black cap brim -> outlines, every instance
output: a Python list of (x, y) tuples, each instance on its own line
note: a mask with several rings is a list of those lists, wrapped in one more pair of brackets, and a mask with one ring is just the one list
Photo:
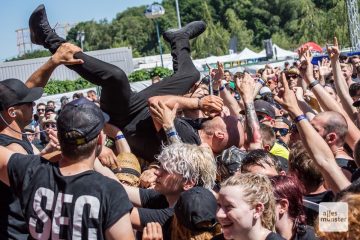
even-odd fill
[(43, 93), (43, 88), (39, 87), (35, 87), (37, 88), (33, 88), (29, 89), (29, 92), (26, 97), (25, 97), (19, 102), (17, 103), (26, 103), (33, 102), (41, 98)]

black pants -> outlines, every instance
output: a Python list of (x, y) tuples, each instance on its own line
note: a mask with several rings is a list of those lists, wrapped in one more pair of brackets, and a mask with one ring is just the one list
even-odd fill
[(165, 78), (161, 81), (150, 86), (138, 93), (135, 93), (131, 91), (128, 79), (124, 71), (118, 67), (95, 58), (80, 52), (75, 54), (74, 58), (81, 59), (85, 62), (80, 65), (67, 66), (77, 72), (80, 76), (97, 85), (102, 87), (100, 105), (103, 111), (109, 114), (111, 123), (122, 129), (136, 117), (138, 113), (147, 107), (147, 101), (151, 96), (168, 95), (183, 95), (187, 93), (194, 84), (199, 80), (200, 74), (195, 67), (190, 56), (189, 39), (179, 39), (171, 44), (174, 69), (174, 73), (172, 76)]

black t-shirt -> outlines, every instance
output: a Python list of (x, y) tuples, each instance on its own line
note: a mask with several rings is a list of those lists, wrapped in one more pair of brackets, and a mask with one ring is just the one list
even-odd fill
[(344, 169), (349, 171), (352, 175), (354, 173), (357, 168), (356, 164), (354, 160), (351, 160), (343, 158), (337, 158), (335, 159), (338, 166), (339, 166)]
[(175, 214), (173, 208), (169, 208), (169, 205), (164, 195), (161, 194), (151, 189), (139, 189), (142, 208), (138, 208), (141, 225), (145, 227), (147, 223), (152, 222), (158, 222), (162, 225), (166, 224), (169, 219)]
[[(329, 202), (333, 201), (334, 195), (332, 191), (325, 191), (323, 192), (318, 194), (314, 194), (304, 195), (304, 200), (306, 200), (310, 202), (310, 203), (308, 203), (304, 202), (304, 208), (306, 216), (306, 220), (307, 224), (313, 226), (318, 215), (319, 209), (317, 204), (319, 204), (322, 202)], [(312, 203), (316, 203), (314, 204), (310, 204)]]
[[(0, 181), (0, 191), (1, 195), (0, 200), (0, 239), (28, 239), (28, 230), (23, 213), (20, 206), (19, 199), (15, 195), (11, 188), (7, 186), (7, 185)], [(30, 143), (24, 134), (22, 140), (17, 139), (7, 135), (0, 134), (0, 145), (5, 147), (9, 145), (14, 143), (18, 144), (29, 154), (33, 154), (33, 149)]]
[[(147, 223), (152, 222), (157, 222), (162, 225), (163, 237), (165, 239), (170, 239), (171, 233), (170, 234), (171, 228), (171, 223), (174, 213), (174, 209), (170, 208), (165, 196), (151, 189), (139, 189), (140, 193), (141, 204), (143, 208), (138, 209), (140, 220), (142, 226), (146, 226)], [(141, 233), (138, 234), (138, 239), (141, 239)]]
[[(148, 108), (145, 108), (122, 130), (132, 150), (135, 155), (140, 157), (147, 161), (151, 161), (155, 160), (154, 156), (160, 153), (161, 149), (162, 143), (166, 143), (167, 139), (163, 131), (157, 132), (154, 126), (154, 124), (149, 112)], [(192, 126), (190, 120), (180, 118), (176, 118), (174, 122), (175, 127), (179, 135), (183, 142), (187, 143), (200, 145), (201, 141), (196, 129)]]
[(90, 170), (71, 176), (62, 176), (58, 167), (54, 164), (44, 164), (44, 160), (38, 156), (30, 155), (13, 154), (10, 159), (8, 165), (8, 173), (11, 187), (19, 198), (21, 206), (24, 212), (25, 218), (29, 228), (29, 232), (32, 238), (39, 238), (46, 239), (50, 238), (73, 239), (105, 239), (105, 230), (114, 224), (123, 216), (131, 211), (132, 206), (125, 191), (121, 185), (115, 181), (103, 176), (95, 171)]

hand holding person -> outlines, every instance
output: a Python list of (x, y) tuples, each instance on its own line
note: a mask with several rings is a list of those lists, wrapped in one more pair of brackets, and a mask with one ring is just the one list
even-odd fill
[(160, 224), (156, 222), (150, 222), (152, 223), (147, 223), (147, 224), (143, 231), (142, 240), (163, 240), (163, 238), (162, 229)]
[(222, 111), (223, 105), (223, 99), (219, 97), (213, 95), (209, 95), (199, 99), (199, 102), (198, 102), (200, 110), (204, 112), (205, 115), (218, 115)]
[(159, 102), (151, 104), (150, 106), (150, 110), (153, 117), (155, 119), (161, 124), (165, 131), (166, 130), (174, 127), (174, 120), (176, 117), (178, 106), (176, 103), (173, 109), (171, 109), (163, 103), (160, 100)]
[(103, 165), (109, 167), (111, 167), (113, 165), (117, 165), (117, 159), (113, 151), (109, 148), (105, 146), (102, 146), (102, 149), (100, 155), (99, 154), (98, 158)]
[(44, 156), (46, 154), (52, 153), (56, 151), (61, 151), (59, 141), (57, 135), (57, 131), (51, 128), (47, 130), (47, 133), (49, 137), (49, 142), (46, 146), (40, 153), (41, 156)]
[(52, 55), (51, 59), (55, 65), (62, 65), (60, 64), (69, 65), (82, 64), (84, 60), (80, 59), (75, 59), (74, 56), (75, 53), (83, 51), (82, 50), (82, 49), (75, 45), (70, 43), (63, 43), (57, 50), (53, 56)]

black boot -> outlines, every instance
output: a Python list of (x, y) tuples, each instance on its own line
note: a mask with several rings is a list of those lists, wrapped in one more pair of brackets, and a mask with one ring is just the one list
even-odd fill
[(184, 27), (178, 30), (170, 30), (166, 31), (163, 35), (164, 40), (165, 40), (171, 44), (172, 42), (178, 38), (185, 38), (192, 39), (198, 36), (205, 31), (206, 27), (206, 26), (205, 22), (201, 21), (195, 21), (188, 24)]
[(45, 7), (42, 3), (34, 10), (29, 19), (29, 23), (30, 33), (31, 42), (35, 44), (41, 45), (48, 49), (53, 53), (55, 53), (57, 48), (63, 43), (67, 41), (57, 35), (54, 29), (51, 28), (47, 18)]

